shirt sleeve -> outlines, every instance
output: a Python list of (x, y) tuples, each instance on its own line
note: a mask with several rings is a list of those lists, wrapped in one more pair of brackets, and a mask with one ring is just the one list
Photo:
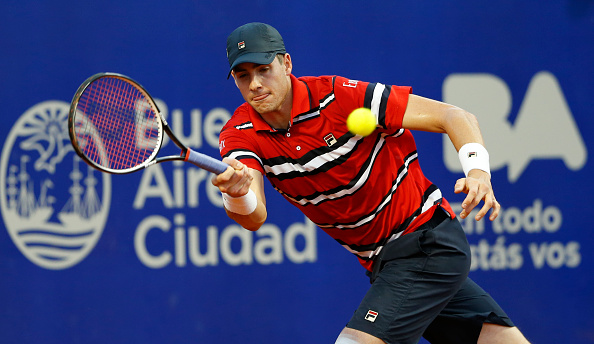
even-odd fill
[(258, 170), (263, 174), (265, 174), (262, 161), (256, 152), (258, 152), (257, 145), (250, 139), (249, 134), (250, 129), (245, 130), (239, 129), (232, 123), (234, 119), (231, 119), (222, 129), (219, 138), (219, 148), (221, 157), (229, 157), (240, 161), (250, 168)]
[(378, 121), (379, 126), (385, 129), (400, 129), (402, 126), (402, 121), (407, 105), (408, 97), (412, 92), (412, 88), (408, 86), (400, 86), (388, 85), (380, 83), (373, 83), (351, 80), (341, 77), (336, 77), (334, 85), (334, 91), (337, 100), (340, 100), (345, 116), (348, 116), (352, 110), (361, 107), (369, 108), (376, 117)]

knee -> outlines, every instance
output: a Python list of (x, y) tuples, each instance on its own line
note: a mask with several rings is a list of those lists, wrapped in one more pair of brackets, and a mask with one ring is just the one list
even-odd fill
[(340, 334), (336, 340), (335, 344), (385, 344), (384, 341), (376, 337), (361, 331), (345, 327)]

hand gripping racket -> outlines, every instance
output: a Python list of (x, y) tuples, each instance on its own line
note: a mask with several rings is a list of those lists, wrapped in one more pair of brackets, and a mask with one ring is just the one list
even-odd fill
[[(68, 121), (70, 139), (76, 152), (86, 163), (102, 171), (115, 174), (129, 173), (143, 169), (153, 164), (165, 161), (182, 160), (190, 162), (199, 167), (216, 174), (224, 172), (229, 165), (221, 161), (187, 148), (176, 138), (151, 97), (142, 86), (127, 76), (114, 73), (100, 73), (90, 77), (79, 87), (72, 100)], [(175, 156), (156, 157), (163, 143), (163, 131), (181, 150), (181, 155)]]

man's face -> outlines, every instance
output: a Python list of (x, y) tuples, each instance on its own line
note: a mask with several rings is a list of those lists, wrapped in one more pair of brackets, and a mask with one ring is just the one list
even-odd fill
[(252, 63), (243, 63), (239, 65), (234, 69), (232, 74), (239, 89), (243, 97), (256, 111), (262, 115), (274, 112), (280, 111), (291, 88), (290, 74), (292, 67), (290, 57), (287, 53), (284, 57), (284, 63), (282, 63), (276, 57), (271, 64), (265, 65), (260, 65)]

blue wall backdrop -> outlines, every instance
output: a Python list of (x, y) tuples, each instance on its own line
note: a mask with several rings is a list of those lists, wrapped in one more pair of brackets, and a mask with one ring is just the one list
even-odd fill
[[(232, 80), (227, 80), (226, 37), (235, 27), (251, 21), (269, 22), (283, 34), (297, 76), (335, 74), (360, 80), (412, 86), (416, 94), (452, 103), (473, 112), (479, 119), (491, 156), (493, 183), (503, 210), (497, 222), (463, 222), (474, 253), (471, 276), (494, 296), (533, 343), (594, 343), (593, 321), (594, 241), (592, 220), (594, 105), (594, 0), (476, 2), (467, 0), (443, 1), (216, 1), (1, 1), (0, 6), (0, 100), (3, 121), (0, 130), (0, 343), (333, 343), (365, 292), (369, 282), (354, 257), (314, 226), (267, 185), (270, 218), (265, 226), (255, 234), (241, 229), (225, 216), (217, 190), (210, 186), (210, 175), (187, 164), (162, 164), (132, 175), (112, 176), (93, 171), (75, 157), (68, 140), (66, 121), (70, 101), (79, 84), (94, 73), (108, 71), (126, 74), (141, 82), (155, 97), (185, 144), (218, 158), (217, 139), (219, 129), (242, 100)], [(421, 166), (456, 208), (463, 198), (453, 193), (454, 182), (462, 175), (450, 143), (439, 134), (417, 133)], [(163, 150), (178, 153), (170, 143)]]

